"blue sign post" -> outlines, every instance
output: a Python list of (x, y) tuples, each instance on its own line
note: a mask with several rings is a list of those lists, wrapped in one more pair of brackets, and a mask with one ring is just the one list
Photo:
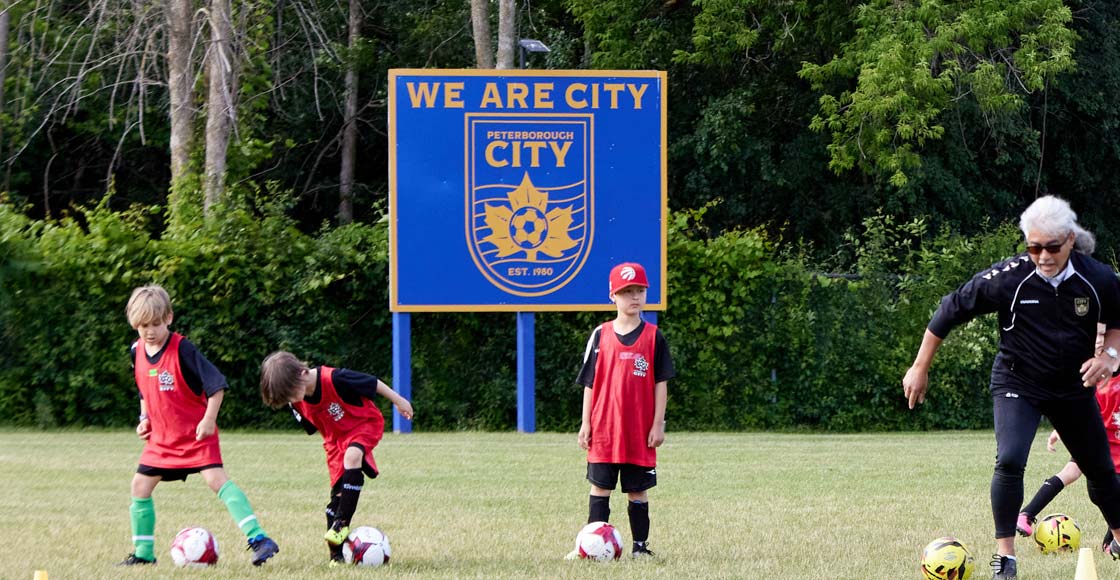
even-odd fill
[(607, 273), (617, 262), (632, 261), (643, 264), (651, 276), (647, 310), (665, 309), (667, 189), (666, 160), (666, 74), (659, 71), (402, 70), (389, 71), (390, 185), (390, 309), (395, 313), (451, 311), (502, 311), (518, 313), (518, 430), (535, 431), (533, 403), (533, 311), (614, 310), (607, 297)]

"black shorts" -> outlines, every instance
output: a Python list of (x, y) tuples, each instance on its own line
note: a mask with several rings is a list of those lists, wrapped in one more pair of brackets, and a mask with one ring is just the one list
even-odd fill
[(198, 473), (203, 470), (223, 467), (222, 463), (203, 466), (187, 468), (160, 468), (139, 464), (136, 472), (143, 475), (154, 477), (160, 477), (162, 481), (185, 481), (188, 475)]
[(656, 468), (631, 464), (605, 463), (587, 463), (587, 480), (598, 488), (613, 490), (621, 477), (621, 488), (623, 492), (632, 493), (644, 491), (656, 486)]

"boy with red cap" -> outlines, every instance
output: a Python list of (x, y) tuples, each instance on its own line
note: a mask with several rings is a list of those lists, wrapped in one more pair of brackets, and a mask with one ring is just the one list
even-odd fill
[(587, 344), (583, 364), (577, 382), (585, 387), (578, 444), (587, 451), (587, 478), (591, 485), (588, 522), (609, 521), (611, 493), (621, 478), (621, 489), (628, 495), (628, 514), (633, 541), (632, 558), (653, 557), (647, 545), (650, 524), (648, 490), (656, 485), (656, 449), (664, 442), (667, 381), (676, 375), (666, 340), (656, 325), (645, 322), (641, 316), (649, 284), (644, 267), (635, 263), (623, 263), (614, 267), (610, 274), (609, 297), (616, 307), (617, 317), (594, 330)]

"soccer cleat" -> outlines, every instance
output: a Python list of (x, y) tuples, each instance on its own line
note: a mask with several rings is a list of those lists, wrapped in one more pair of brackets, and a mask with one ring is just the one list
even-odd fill
[(1120, 542), (1113, 538), (1108, 547), (1106, 551), (1114, 560), (1120, 560)]
[(1018, 534), (1024, 537), (1030, 537), (1033, 532), (1033, 528), (1034, 518), (1025, 512), (1020, 512), (1016, 524), (1016, 530)]
[(1015, 559), (1007, 556), (1002, 556), (997, 554), (992, 556), (991, 565), (993, 572), (992, 580), (1013, 580), (1017, 578), (1017, 564)]
[(577, 560), (580, 558), (579, 549), (575, 549), (570, 552), (563, 558), (566, 560)]
[(116, 564), (116, 566), (123, 566), (146, 565), (154, 565), (158, 561), (154, 558), (150, 560), (139, 558), (133, 553), (130, 553), (126, 559)]
[(349, 535), (350, 530), (348, 526), (343, 526), (337, 529), (333, 527), (324, 534), (324, 538), (329, 545), (334, 546), (340, 546), (345, 542)]
[(344, 555), (342, 550), (342, 546), (328, 544), (328, 547), (330, 555), (329, 558), (333, 565), (340, 563), (344, 563)]
[(648, 547), (645, 543), (639, 544), (635, 543), (630, 556), (634, 559), (651, 559), (656, 557), (655, 553), (648, 549)]
[(264, 535), (260, 535), (255, 538), (248, 540), (248, 549), (253, 551), (252, 560), (253, 566), (259, 566), (279, 552), (279, 547), (272, 539)]

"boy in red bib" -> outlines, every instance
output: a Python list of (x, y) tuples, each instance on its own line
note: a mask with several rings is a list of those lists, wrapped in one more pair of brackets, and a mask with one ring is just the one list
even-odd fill
[(650, 524), (648, 490), (656, 485), (656, 448), (663, 443), (668, 380), (676, 376), (666, 340), (656, 326), (643, 321), (641, 314), (649, 284), (644, 267), (635, 263), (623, 263), (613, 268), (610, 274), (609, 296), (617, 310), (617, 317), (595, 329), (589, 339), (578, 381), (584, 388), (581, 425), (578, 436), (578, 445), (587, 451), (587, 478), (591, 485), (588, 522), (609, 521), (611, 493), (620, 479), (622, 491), (628, 495), (628, 513), (633, 542), (632, 557), (653, 557), (647, 545)]
[(366, 476), (376, 479), (378, 472), (373, 453), (384, 433), (384, 418), (373, 400), (377, 395), (389, 399), (403, 417), (410, 420), (414, 417), (411, 404), (376, 377), (356, 371), (321, 366), (310, 368), (289, 352), (280, 351), (271, 354), (263, 361), (261, 371), (261, 396), (266, 405), (277, 409), (289, 404), (296, 419), (310, 435), (317, 431), (322, 434), (331, 486), (331, 496), (326, 511), (328, 529), (324, 537), (328, 545), (331, 563), (342, 561), (342, 545), (349, 534), (349, 528)]
[(152, 494), (159, 481), (185, 480), (189, 474), (198, 473), (225, 504), (232, 518), (247, 537), (253, 565), (259, 566), (279, 551), (277, 544), (265, 534), (243, 492), (227, 475), (223, 467), (216, 421), (227, 386), (225, 377), (183, 336), (167, 329), (173, 318), (170, 298), (162, 287), (154, 285), (134, 289), (126, 309), (129, 322), (140, 337), (132, 346), (134, 373), (140, 397), (140, 413), (136, 433), (146, 443), (131, 485), (132, 502), (130, 512), (135, 551), (119, 564), (124, 566), (155, 564), (154, 547), (155, 513)]

